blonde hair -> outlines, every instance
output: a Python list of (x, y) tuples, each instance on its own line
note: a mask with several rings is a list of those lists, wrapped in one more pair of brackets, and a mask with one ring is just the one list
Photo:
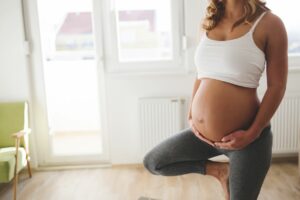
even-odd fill
[[(207, 8), (206, 9), (206, 16), (202, 24), (202, 28), (207, 31), (212, 30), (220, 21), (224, 15), (225, 11), (225, 6), (224, 1), (227, 1), (225, 0), (210, 0), (210, 2)], [(266, 11), (270, 10), (265, 4), (267, 3), (261, 0), (242, 0), (245, 1), (244, 10), (244, 16), (238, 20), (234, 23), (231, 29), (232, 30), (237, 26), (242, 23), (247, 23), (251, 24), (252, 21), (259, 15), (264, 11)]]

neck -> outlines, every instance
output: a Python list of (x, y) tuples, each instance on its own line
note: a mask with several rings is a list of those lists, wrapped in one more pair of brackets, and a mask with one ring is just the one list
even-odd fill
[(225, 5), (225, 10), (224, 17), (227, 18), (232, 19), (236, 19), (242, 17), (244, 14), (244, 7), (245, 1), (243, 0), (223, 0), (223, 1)]

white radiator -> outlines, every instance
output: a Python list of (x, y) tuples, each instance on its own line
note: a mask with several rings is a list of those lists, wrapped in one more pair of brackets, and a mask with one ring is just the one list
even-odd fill
[[(164, 139), (184, 128), (184, 123), (186, 119), (186, 114), (184, 111), (184, 104), (185, 98), (178, 97), (172, 98), (158, 98), (151, 97), (147, 98), (139, 98), (139, 123), (141, 135), (141, 149), (143, 154), (145, 153), (157, 144)], [(278, 109), (271, 120), (271, 124), (273, 135), (273, 153), (295, 153), (299, 151), (300, 125), (300, 96), (288, 96), (286, 95), (282, 101)]]
[(298, 149), (300, 132), (300, 96), (285, 96), (276, 112), (271, 120), (271, 129), (273, 133), (273, 153), (295, 153), (299, 151)]
[(184, 98), (178, 97), (164, 97), (158, 98), (151, 97), (147, 98), (140, 98), (138, 102), (139, 108), (138, 107), (139, 119), (139, 129), (141, 133), (141, 146), (142, 154), (146, 153), (149, 150), (156, 145), (162, 140), (183, 129), (184, 123)]

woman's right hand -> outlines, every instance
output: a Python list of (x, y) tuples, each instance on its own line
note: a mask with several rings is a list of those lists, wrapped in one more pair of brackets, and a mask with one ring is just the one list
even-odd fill
[(209, 144), (210, 144), (210, 145), (215, 147), (214, 143), (203, 136), (196, 128), (191, 118), (189, 118), (188, 121), (189, 124), (196, 137), (197, 137), (201, 140)]

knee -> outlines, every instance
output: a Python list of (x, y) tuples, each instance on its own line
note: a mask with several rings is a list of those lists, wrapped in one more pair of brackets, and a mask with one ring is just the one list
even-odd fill
[(157, 163), (150, 152), (146, 154), (143, 159), (143, 163), (144, 167), (152, 174), (157, 175), (161, 174), (158, 171), (156, 165), (157, 167)]

